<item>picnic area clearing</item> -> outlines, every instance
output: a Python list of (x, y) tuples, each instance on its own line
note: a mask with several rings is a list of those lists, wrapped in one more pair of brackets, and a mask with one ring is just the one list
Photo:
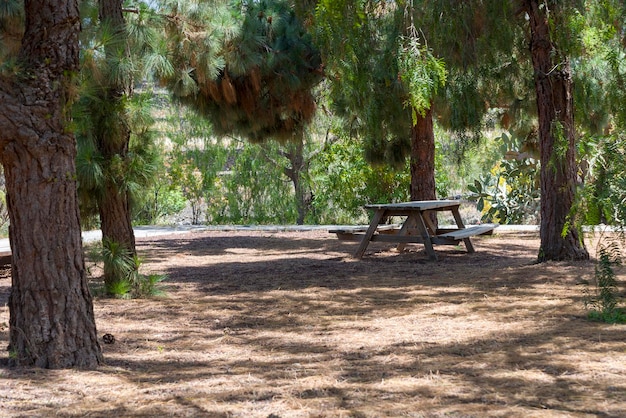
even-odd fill
[[(422, 244), (397, 253), (390, 243), (372, 242), (362, 260), (351, 258), (359, 242), (337, 240), (326, 231), (276, 232), (250, 231), (208, 231), (137, 240), (138, 249), (144, 261), (143, 272), (167, 273), (166, 297), (144, 300), (94, 299), (98, 335), (113, 334), (115, 343), (102, 345), (106, 364), (96, 371), (19, 369), (7, 368), (9, 269), (4, 269), (0, 282), (0, 416), (127, 417), (139, 416), (218, 417), (619, 417), (626, 412), (626, 326), (587, 321), (583, 305), (585, 286), (579, 283), (593, 278), (594, 262), (553, 262), (534, 264), (539, 248), (538, 233), (501, 232), (472, 239), (477, 253), (468, 254), (464, 248), (448, 246), (437, 250), (439, 262), (429, 261)], [(616, 266), (617, 277), (623, 290), (624, 269)]]

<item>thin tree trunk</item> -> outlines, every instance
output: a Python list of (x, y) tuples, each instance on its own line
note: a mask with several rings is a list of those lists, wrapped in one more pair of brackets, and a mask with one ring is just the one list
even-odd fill
[(572, 81), (569, 63), (566, 58), (558, 62), (559, 56), (550, 38), (550, 29), (545, 8), (540, 10), (539, 0), (525, 0), (530, 25), (531, 39), (530, 47), (535, 75), (536, 98), (538, 111), (541, 158), (541, 245), (538, 261), (588, 259), (589, 255), (580, 236), (571, 219), (571, 212), (575, 197), (576, 175), (575, 148), (575, 131), (573, 115)]
[[(411, 176), (410, 197), (412, 201), (423, 200), (436, 200), (435, 172), (435, 144), (432, 113), (432, 106), (426, 110), (424, 116), (418, 115), (415, 125), (411, 128), (411, 145), (410, 168)], [(435, 212), (430, 215), (433, 225), (437, 226), (437, 218)]]
[(130, 206), (128, 194), (119, 190), (119, 187), (111, 181), (107, 181), (105, 188), (105, 192), (99, 202), (99, 210), (103, 240), (109, 240), (120, 244), (135, 254), (135, 238), (130, 215)]
[(410, 163), (411, 179), (411, 188), (410, 192), (411, 200), (436, 200), (435, 175), (435, 144), (432, 115), (432, 109), (427, 109), (424, 116), (418, 115), (416, 123), (411, 130), (411, 159)]
[(291, 180), (294, 186), (294, 192), (296, 201), (297, 217), (296, 223), (302, 226), (311, 206), (311, 194), (302, 178), (302, 174), (307, 172), (308, 163), (304, 158), (304, 143), (301, 137), (297, 141), (289, 144), (289, 151), (284, 154), (291, 163), (290, 167), (284, 170), (285, 175)]
[(78, 39), (80, 24), (77, 1), (68, 0), (25, 0), (26, 23), (25, 32), (19, 55), (21, 70), (19, 76), (0, 78), (0, 156), (5, 170), (7, 201), (11, 224), (9, 232), (12, 251), (12, 285), (9, 303), (10, 317), (9, 347), (12, 362), (17, 365), (33, 365), (49, 368), (63, 368), (67, 367), (94, 368), (102, 362), (101, 350), (98, 343), (91, 296), (87, 285), (82, 249), (75, 167), (76, 144), (73, 134), (66, 128), (72, 78), (78, 69)]
[[(104, 192), (98, 202), (102, 233), (103, 244), (107, 241), (119, 244), (129, 251), (131, 256), (136, 255), (135, 238), (131, 218), (130, 200), (128, 192), (118, 186), (124, 179), (117, 179), (107, 176)], [(96, 134), (98, 146), (105, 160), (106, 166), (111, 166), (116, 159), (126, 161), (131, 134), (127, 123), (124, 106), (122, 102), (126, 94), (131, 94), (132, 87), (114, 83), (103, 90), (104, 100), (117, 105), (111, 107), (118, 115), (105, 115), (111, 129), (102, 129)], [(108, 22), (114, 28), (118, 36), (125, 38), (125, 22), (122, 9), (122, 0), (99, 0), (99, 15), (101, 23)], [(115, 269), (108, 268), (105, 264), (105, 283), (111, 284), (123, 278), (116, 276)], [(105, 49), (107, 59), (114, 59), (118, 53), (118, 47), (114, 45)], [(128, 55), (128, 51), (123, 52)]]

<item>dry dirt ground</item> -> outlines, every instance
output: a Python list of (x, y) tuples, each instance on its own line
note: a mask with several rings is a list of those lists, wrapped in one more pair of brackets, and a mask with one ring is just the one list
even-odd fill
[[(373, 244), (360, 262), (349, 257), (357, 244), (338, 240), (326, 232), (244, 232), (225, 231), (196, 233), (140, 240), (139, 249), (145, 261), (144, 272), (168, 273), (165, 297), (146, 300), (94, 299), (99, 335), (114, 334), (115, 344), (102, 344), (106, 364), (96, 371), (14, 369), (7, 367), (8, 353), (0, 351), (0, 416), (131, 417), (622, 417), (626, 416), (626, 327), (587, 321), (583, 305), (585, 281), (593, 276), (594, 262), (533, 264), (539, 245), (537, 234), (509, 232), (474, 239), (476, 254), (466, 254), (461, 247), (437, 247), (441, 261), (431, 263), (419, 246), (399, 255), (387, 244)], [(0, 345), (7, 346), (9, 313), (6, 304), (10, 283), (7, 273), (0, 280)], [(623, 285), (624, 270), (617, 271)]]

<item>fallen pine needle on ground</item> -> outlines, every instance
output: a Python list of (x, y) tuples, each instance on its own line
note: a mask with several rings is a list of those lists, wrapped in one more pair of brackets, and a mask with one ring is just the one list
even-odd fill
[[(138, 300), (94, 298), (98, 335), (112, 334), (114, 343), (102, 345), (106, 364), (96, 371), (52, 370), (7, 367), (9, 352), (0, 351), (0, 417), (90, 416), (95, 417), (486, 417), (613, 417), (626, 416), (626, 326), (588, 321), (584, 307), (584, 280), (593, 280), (594, 261), (534, 263), (540, 245), (537, 233), (508, 232), (472, 239), (477, 253), (467, 254), (462, 247), (435, 247), (440, 261), (430, 262), (420, 246), (410, 246), (401, 254), (388, 244), (372, 243), (361, 261), (350, 258), (357, 244), (338, 240), (326, 232), (208, 231), (137, 240), (144, 273), (167, 273), (163, 297)], [(8, 345), (10, 269), (5, 269), (0, 279), (0, 346)], [(623, 286), (623, 269), (616, 268), (618, 282)]]

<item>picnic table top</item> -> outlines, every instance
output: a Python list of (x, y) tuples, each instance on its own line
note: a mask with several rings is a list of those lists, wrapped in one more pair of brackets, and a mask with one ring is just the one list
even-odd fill
[(426, 201), (416, 201), (396, 203), (384, 204), (371, 204), (365, 205), (365, 208), (378, 210), (385, 209), (413, 209), (422, 211), (429, 210), (454, 207), (460, 205), (460, 201), (456, 200), (430, 200)]

